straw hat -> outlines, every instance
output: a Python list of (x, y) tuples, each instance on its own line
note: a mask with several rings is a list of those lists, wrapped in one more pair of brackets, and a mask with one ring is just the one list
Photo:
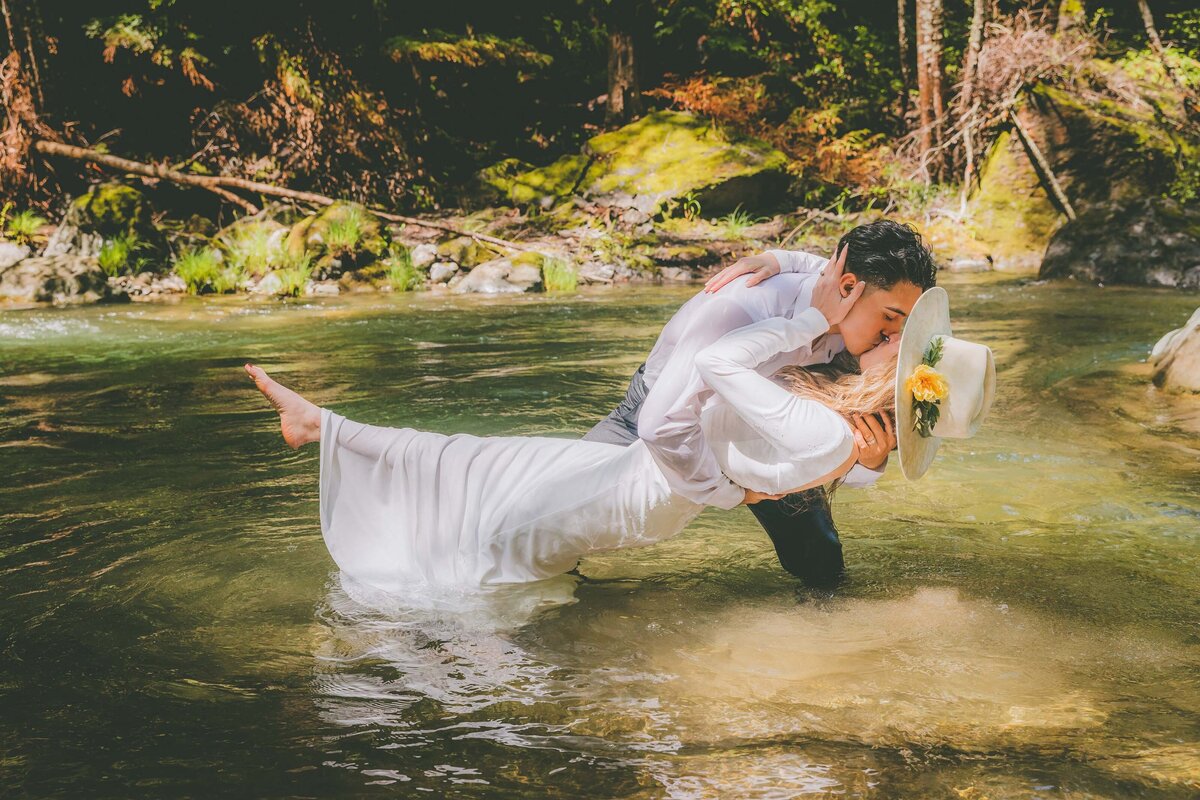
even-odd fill
[(933, 287), (922, 294), (910, 313), (904, 328), (899, 349), (895, 392), (897, 437), (901, 469), (906, 479), (915, 480), (927, 471), (943, 438), (963, 439), (974, 435), (986, 416), (993, 400), (995, 388), (995, 367), (991, 350), (986, 346), (955, 338), (951, 334), (948, 295), (942, 287)]

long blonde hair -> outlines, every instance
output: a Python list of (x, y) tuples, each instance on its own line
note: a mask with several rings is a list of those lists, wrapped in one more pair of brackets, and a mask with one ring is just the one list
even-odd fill
[(816, 365), (809, 367), (786, 367), (778, 372), (793, 393), (822, 403), (842, 415), (882, 413), (894, 411), (894, 390), (896, 374), (896, 363), (894, 359), (865, 371), (859, 371), (857, 359), (844, 352), (827, 365)]
[[(796, 395), (818, 401), (842, 415), (882, 413), (894, 413), (897, 364), (895, 359), (861, 372), (858, 360), (844, 350), (828, 364), (805, 367), (792, 366), (781, 369), (776, 374), (784, 378), (789, 389)], [(831, 498), (844, 480), (844, 476), (823, 489), (827, 498)], [(804, 509), (807, 503), (795, 496), (784, 499), (793, 503), (797, 509)]]

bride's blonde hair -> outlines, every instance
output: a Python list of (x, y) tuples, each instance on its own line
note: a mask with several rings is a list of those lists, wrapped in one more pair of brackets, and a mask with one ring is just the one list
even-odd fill
[(786, 367), (778, 372), (792, 392), (800, 396), (818, 401), (842, 415), (879, 413), (894, 411), (894, 392), (896, 372), (896, 363), (894, 359), (860, 373), (856, 358), (844, 352), (828, 364), (805, 367)]
[[(818, 401), (842, 415), (895, 412), (895, 384), (897, 365), (895, 359), (861, 372), (858, 360), (844, 350), (828, 364), (805, 367), (792, 366), (781, 369), (776, 374), (784, 378), (789, 389), (796, 395)], [(826, 497), (830, 498), (845, 479), (843, 476), (825, 488)], [(793, 503), (797, 509), (806, 508), (806, 501), (790, 495), (785, 501)]]

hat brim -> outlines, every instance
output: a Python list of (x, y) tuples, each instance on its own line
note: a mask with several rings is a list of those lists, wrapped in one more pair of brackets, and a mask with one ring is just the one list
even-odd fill
[(907, 378), (922, 361), (929, 341), (935, 335), (951, 335), (948, 294), (942, 287), (932, 287), (921, 295), (909, 315), (903, 330), (898, 356), (895, 390), (895, 414), (898, 455), (903, 475), (907, 480), (917, 480), (927, 471), (933, 460), (941, 440), (937, 436), (923, 437), (914, 430), (913, 394), (905, 387)]

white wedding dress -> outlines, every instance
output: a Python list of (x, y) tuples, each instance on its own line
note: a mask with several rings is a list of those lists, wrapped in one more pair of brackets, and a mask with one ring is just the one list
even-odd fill
[[(418, 584), (471, 585), (523, 582), (550, 577), (573, 569), (580, 557), (592, 551), (649, 545), (679, 533), (704, 507), (673, 493), (662, 470), (641, 440), (629, 446), (545, 437), (479, 437), (364, 425), (322, 408), (320, 438), (320, 519), (325, 542), (339, 568), (357, 580), (388, 592)], [(698, 354), (697, 364), (715, 395), (696, 419), (727, 476), (742, 486), (769, 493), (785, 493), (848, 468), (853, 446), (850, 425), (828, 407), (796, 396), (753, 368), (772, 356), (810, 343), (829, 328), (821, 313), (811, 308), (792, 319), (772, 318), (731, 332)]]

